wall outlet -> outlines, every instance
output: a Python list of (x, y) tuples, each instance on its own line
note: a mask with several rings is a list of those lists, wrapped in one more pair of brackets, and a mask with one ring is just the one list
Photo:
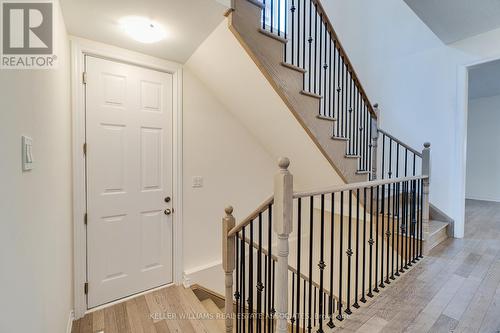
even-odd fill
[(202, 188), (203, 186), (203, 177), (199, 176), (194, 176), (192, 179), (192, 187), (195, 188)]

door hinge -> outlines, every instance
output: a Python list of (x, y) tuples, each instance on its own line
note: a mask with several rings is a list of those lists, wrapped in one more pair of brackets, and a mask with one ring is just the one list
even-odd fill
[(85, 156), (87, 153), (87, 145), (85, 142), (83, 145), (83, 152)]
[(87, 72), (83, 72), (82, 75), (82, 80), (83, 84), (87, 84)]
[(84, 224), (87, 225), (88, 221), (88, 215), (86, 212), (84, 215)]
[(84, 285), (84, 292), (86, 296), (88, 293), (89, 285), (88, 287), (88, 283), (87, 281)]

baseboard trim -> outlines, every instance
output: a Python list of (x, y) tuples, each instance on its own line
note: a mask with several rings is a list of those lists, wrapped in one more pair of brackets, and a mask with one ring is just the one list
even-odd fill
[(72, 309), (69, 314), (69, 318), (68, 319), (66, 333), (70, 333), (72, 332), (72, 328), (73, 322), (75, 317), (74, 312)]
[(218, 260), (210, 263), (189, 269), (184, 272), (183, 285), (188, 288), (194, 285), (199, 285), (219, 293), (222, 294), (224, 293), (224, 276), (222, 266), (222, 261)]
[(467, 195), (466, 198), (466, 200), (474, 200), (481, 201), (496, 202), (500, 203), (500, 198), (496, 198), (485, 196), (481, 196)]

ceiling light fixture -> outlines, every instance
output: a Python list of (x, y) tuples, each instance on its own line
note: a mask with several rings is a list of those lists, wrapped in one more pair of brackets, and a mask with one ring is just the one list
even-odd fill
[(121, 18), (119, 23), (124, 32), (126, 32), (130, 37), (139, 42), (144, 43), (153, 43), (157, 42), (166, 38), (167, 34), (164, 28), (159, 24), (149, 19), (142, 17), (132, 16)]

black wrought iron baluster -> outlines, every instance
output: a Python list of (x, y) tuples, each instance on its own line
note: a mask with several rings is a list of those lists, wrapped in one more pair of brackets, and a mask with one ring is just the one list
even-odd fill
[[(319, 292), (320, 290), (319, 304), (318, 308), (319, 312), (318, 322), (319, 326), (318, 333), (323, 333), (323, 313), (324, 315), (323, 297), (321, 297), (321, 293), (323, 292), (324, 288), (324, 270), (326, 266), (324, 259), (324, 248), (325, 244), (324, 239), (324, 233), (325, 223), (324, 219), (325, 211), (325, 196), (323, 193), (321, 196), (321, 209), (320, 232), (320, 259), (318, 265), (320, 272), (320, 283)], [(312, 281), (312, 274), (310, 278)]]
[(344, 320), (343, 319), (342, 308), (342, 286), (343, 276), (342, 272), (343, 254), (343, 236), (344, 206), (344, 194), (343, 190), (340, 194), (340, 215), (339, 238), (339, 275), (338, 306), (338, 314), (336, 318), (340, 321)]
[[(322, 14), (320, 14), (319, 38), (319, 67), (317, 63), (316, 65), (317, 56), (315, 56), (315, 67), (317, 71), (319, 68), (318, 83), (318, 89), (319, 87), (317, 94), (320, 95), (322, 94), (322, 71), (320, 67), (324, 67), (322, 66), (323, 46), (323, 31), (321, 21), (322, 23)], [(318, 102), (319, 108), (319, 114), (321, 115), (322, 100), (321, 102), (321, 99), (319, 104)], [(315, 42), (315, 52), (317, 52), (317, 45), (316, 41)], [(318, 39), (317, 34), (315, 39), (316, 40)], [(316, 83), (316, 74), (315, 76), (315, 85)], [(316, 12), (316, 17), (317, 19), (318, 15)], [(325, 97), (323, 94), (323, 99), (324, 101)], [(315, 91), (316, 89), (316, 84), (315, 86)]]
[(360, 212), (360, 189), (356, 189), (356, 233), (355, 256), (355, 291), (353, 307), (355, 308), (359, 308), (358, 300), (359, 290), (359, 244), (360, 224), (360, 220), (359, 216)]
[(272, 205), (269, 205), (268, 208), (268, 250), (268, 255), (267, 260), (268, 270), (269, 274), (267, 284), (267, 299), (268, 303), (267, 308), (268, 308), (267, 319), (267, 328), (270, 333), (273, 331), (271, 329), (272, 325), (272, 317), (274, 313), (274, 307), (273, 302), (272, 295), (275, 291), (271, 287), (274, 282), (274, 277), (272, 273), (272, 267), (273, 263), (272, 256), (272, 236), (273, 232), (272, 227)]
[[(266, 10), (267, 12), (266, 0), (263, 0), (263, 7), (262, 14), (263, 12), (262, 23), (262, 29), (266, 29)], [(269, 0), (272, 1), (274, 0)]]
[(400, 228), (401, 236), (401, 256), (400, 254), (401, 259), (400, 272), (404, 272), (405, 252), (405, 248), (406, 240), (405, 236), (406, 224), (406, 197), (405, 192), (406, 194), (405, 182), (401, 182), (401, 215), (401, 230)]
[(274, 31), (274, 4), (275, 0), (269, 0), (270, 2), (270, 30), (272, 34)]
[(396, 231), (395, 227), (396, 207), (396, 203), (398, 199), (396, 196), (396, 189), (397, 183), (392, 184), (392, 199), (393, 197), (392, 204), (392, 224), (391, 222), (392, 230), (392, 238), (391, 242), (392, 246), (391, 263), (391, 274), (390, 279), (393, 280), (395, 279), (394, 272), (395, 274), (395, 251), (396, 253), (395, 244), (395, 240), (398, 236), (398, 234), (394, 231)]
[(306, 301), (308, 298), (306, 292), (307, 291), (306, 286), (306, 281), (304, 278), (303, 283), (303, 291), (304, 289), (303, 295), (304, 293), (303, 302), (303, 307), (302, 320), (303, 318), (302, 332), (305, 333), (306, 329)]
[(379, 292), (378, 286), (378, 282), (379, 254), (379, 226), (380, 206), (379, 204), (380, 200), (379, 187), (377, 184), (376, 189), (376, 215), (375, 246), (375, 286), (373, 290), (373, 291), (378, 292)]
[[(385, 231), (385, 185), (382, 185), (381, 190), (381, 194), (380, 192), (381, 198), (380, 202), (381, 204), (381, 212), (378, 214), (381, 215), (381, 240), (380, 238), (381, 243), (380, 246), (381, 250), (381, 254), (380, 258), (381, 262), (380, 277), (380, 285), (378, 285), (382, 288), (385, 288), (384, 279), (384, 237), (386, 236)], [(376, 239), (379, 240), (379, 238)]]
[[(373, 297), (372, 289), (373, 285), (373, 281), (372, 280), (373, 276), (372, 271), (373, 273), (373, 246), (375, 242), (374, 243), (373, 234), (373, 216), (374, 212), (373, 195), (373, 186), (371, 186), (370, 189), (370, 221), (369, 225), (370, 233), (370, 237), (368, 242), (369, 244), (369, 290), (367, 294), (368, 297)], [(376, 286), (377, 282), (375, 282)]]
[[(309, 224), (310, 227), (309, 232), (309, 272), (308, 276), (310, 281), (309, 284), (309, 314), (311, 314), (312, 308), (312, 283), (311, 285), (312, 277), (312, 273), (313, 253), (314, 247), (313, 249), (314, 233), (314, 198), (312, 195), (310, 198), (310, 210), (309, 215), (310, 219)], [(310, 333), (312, 329), (311, 317), (309, 315), (308, 322), (308, 332)]]
[(346, 252), (347, 256), (347, 284), (346, 303), (346, 307), (345, 314), (351, 314), (352, 312), (350, 307), (351, 303), (351, 265), (353, 252), (352, 249), (352, 190), (349, 190), (348, 195), (349, 193), (349, 197), (348, 204), (349, 204), (348, 215), (349, 222), (348, 223), (348, 247)]
[(328, 50), (329, 50), (328, 63), (328, 94), (328, 102), (325, 106), (329, 117), (334, 117), (333, 113), (333, 109), (332, 98), (333, 98), (332, 87), (332, 46), (333, 42), (329, 31), (328, 34), (327, 39), (329, 47)]
[(241, 302), (242, 324), (241, 322), (242, 332), (244, 333), (246, 332), (248, 313), (248, 309), (245, 304), (247, 300), (246, 299), (247, 294), (246, 291), (246, 245), (245, 238), (246, 240), (245, 231), (246, 227), (242, 228), (241, 249), (241, 278), (242, 282), (241, 283), (242, 286), (241, 291), (242, 294), (241, 298)]
[(312, 1), (309, 1), (309, 37), (308, 41), (309, 45), (309, 56), (308, 60), (309, 64), (308, 69), (308, 78), (309, 82), (308, 87), (308, 91), (311, 92), (312, 66), (312, 44), (313, 40), (312, 35)]
[(240, 273), (240, 265), (241, 260), (240, 253), (240, 236), (241, 238), (240, 232), (236, 233), (235, 242), (235, 246), (236, 250), (235, 255), (235, 261), (236, 277), (235, 275), (236, 287), (235, 294), (234, 294), (236, 306), (235, 308), (236, 312), (236, 331), (237, 333), (241, 332), (240, 329), (240, 322), (239, 318), (240, 310), (240, 292), (241, 288)]
[[(290, 9), (291, 15), (291, 35), (289, 39), (291, 39), (291, 43), (290, 41), (291, 46), (290, 57), (292, 66), (293, 65), (295, 65), (295, 61), (294, 63), (295, 57), (295, 18), (296, 20), (295, 13), (296, 9), (295, 4), (295, 0), (291, 0), (291, 5)], [(286, 52), (285, 54), (285, 60), (286, 58)], [(285, 45), (285, 49), (286, 51), (286, 47)]]
[(343, 111), (343, 126), (344, 124), (343, 133), (342, 137), (347, 138), (348, 136), (347, 130), (347, 126), (348, 100), (348, 91), (349, 91), (347, 78), (348, 74), (348, 68), (346, 64), (345, 65), (345, 61), (344, 57), (342, 57), (343, 65), (343, 94), (342, 99), (343, 97), (343, 107), (342, 105)]
[[(367, 245), (366, 238), (366, 234), (367, 212), (367, 189), (365, 186), (363, 189), (363, 202), (365, 206), (364, 205), (363, 212), (363, 229), (362, 252), (363, 250), (362, 256), (362, 260), (363, 264), (362, 269), (362, 293), (360, 301), (363, 303), (366, 303), (365, 291), (366, 291), (365, 281), (366, 277), (366, 243)], [(368, 207), (373, 206), (370, 203)]]
[[(301, 38), (301, 26), (300, 22), (301, 14), (301, 9), (300, 11), (301, 5), (300, 7), (301, 0), (297, 0), (297, 44), (296, 61), (296, 65), (299, 67), (301, 67), (300, 60), (300, 56), (301, 42), (300, 44)], [(302, 66), (305, 66), (305, 64), (302, 64)], [(293, 58), (293, 53), (292, 56)]]
[(391, 202), (391, 184), (387, 184), (387, 202), (386, 217), (383, 219), (387, 221), (388, 222), (383, 224), (387, 224), (386, 237), (387, 237), (386, 244), (386, 277), (385, 282), (386, 284), (390, 284), (389, 268), (390, 260), (390, 252), (391, 254), (390, 247), (391, 233), (390, 222), (391, 216), (390, 212)]
[[(302, 248), (301, 244), (302, 226), (301, 220), (302, 214), (302, 198), (298, 198), (297, 207), (298, 212), (297, 213), (297, 219), (298, 223), (297, 228), (297, 265), (296, 263), (297, 271), (297, 306), (296, 304), (297, 311), (296, 315), (297, 319), (296, 324), (296, 332), (299, 332), (299, 325), (300, 303), (300, 287), (301, 265), (301, 256), (300, 258)], [(305, 312), (305, 307), (304, 310)]]
[(260, 319), (262, 312), (262, 291), (264, 290), (264, 286), (262, 282), (262, 213), (259, 213), (258, 220), (258, 246), (257, 269), (257, 279), (256, 292), (257, 300), (256, 309), (257, 313), (256, 328), (257, 333), (261, 333), (262, 329), (262, 322)]
[(334, 230), (335, 230), (334, 226), (335, 222), (335, 193), (331, 193), (331, 212), (330, 217), (331, 221), (330, 240), (330, 287), (329, 310), (329, 319), (328, 326), (333, 329), (335, 326), (333, 322), (333, 318), (335, 310), (334, 297), (333, 299), (334, 265), (334, 239), (335, 235)]
[(253, 326), (254, 310), (253, 306), (254, 284), (254, 253), (253, 249), (254, 231), (254, 221), (252, 220), (249, 225), (250, 231), (250, 235), (249, 250), (248, 248), (249, 254), (249, 278), (248, 289), (249, 287), (248, 296), (248, 305), (250, 316), (248, 324), (248, 328), (249, 332), (253, 332), (254, 324)]
[(341, 77), (340, 56), (336, 45), (337, 41), (335, 39), (334, 41), (335, 47), (336, 59), (337, 67), (336, 65), (337, 75), (337, 84), (336, 93), (337, 91), (336, 97), (337, 95), (336, 103), (337, 107), (336, 108), (336, 119), (337, 117), (336, 126), (336, 133), (334, 133), (335, 136), (340, 137), (341, 119), (340, 109), (341, 93), (341, 83), (340, 77)]
[(385, 148), (386, 136), (384, 132), (382, 135), (382, 179), (385, 179), (385, 158), (386, 160), (385, 152)]
[(296, 320), (295, 313), (295, 308), (294, 310), (295, 304), (295, 287), (294, 289), (295, 281), (295, 275), (292, 271), (291, 273), (292, 277), (292, 292), (291, 307), (292, 305), (290, 323), (291, 332), (293, 332), (294, 324)]
[(317, 5), (315, 2), (314, 7), (315, 11), (314, 12), (314, 59), (314, 90), (313, 90), (315, 94), (318, 94), (318, 91), (316, 90), (317, 86), (317, 69), (318, 71), (317, 62), (317, 54), (318, 56), (317, 47), (318, 35), (317, 31), (318, 19)]
[(416, 261), (415, 249), (416, 243), (416, 237), (415, 231), (417, 220), (416, 216), (417, 212), (416, 207), (416, 180), (412, 180), (412, 208), (413, 212), (412, 221), (412, 234), (411, 232), (412, 240), (412, 258), (411, 263), (415, 263)]
[[(306, 0), (302, 0), (303, 6), (303, 28), (302, 45), (303, 43), (302, 52), (302, 57), (303, 59), (302, 66), (305, 70), (306, 68), (306, 30), (307, 26), (306, 22), (307, 12), (306, 14), (307, 9), (306, 4)], [(304, 75), (303, 86), (304, 91), (305, 89), (305, 78), (306, 76)]]
[(420, 242), (419, 257), (422, 258), (423, 258), (423, 204), (424, 206), (423, 197), (424, 193), (423, 192), (423, 180), (420, 180), (420, 226), (419, 224), (420, 230)]
[(261, 319), (263, 323), (263, 329), (264, 333), (268, 333), (267, 320), (269, 314), (268, 303), (268, 294), (267, 290), (271, 288), (270, 287), (267, 283), (268, 279), (268, 273), (269, 275), (268, 268), (268, 263), (267, 265), (268, 259), (268, 255), (264, 255), (264, 281), (265, 285), (263, 303), (264, 307), (263, 311), (264, 317)]

